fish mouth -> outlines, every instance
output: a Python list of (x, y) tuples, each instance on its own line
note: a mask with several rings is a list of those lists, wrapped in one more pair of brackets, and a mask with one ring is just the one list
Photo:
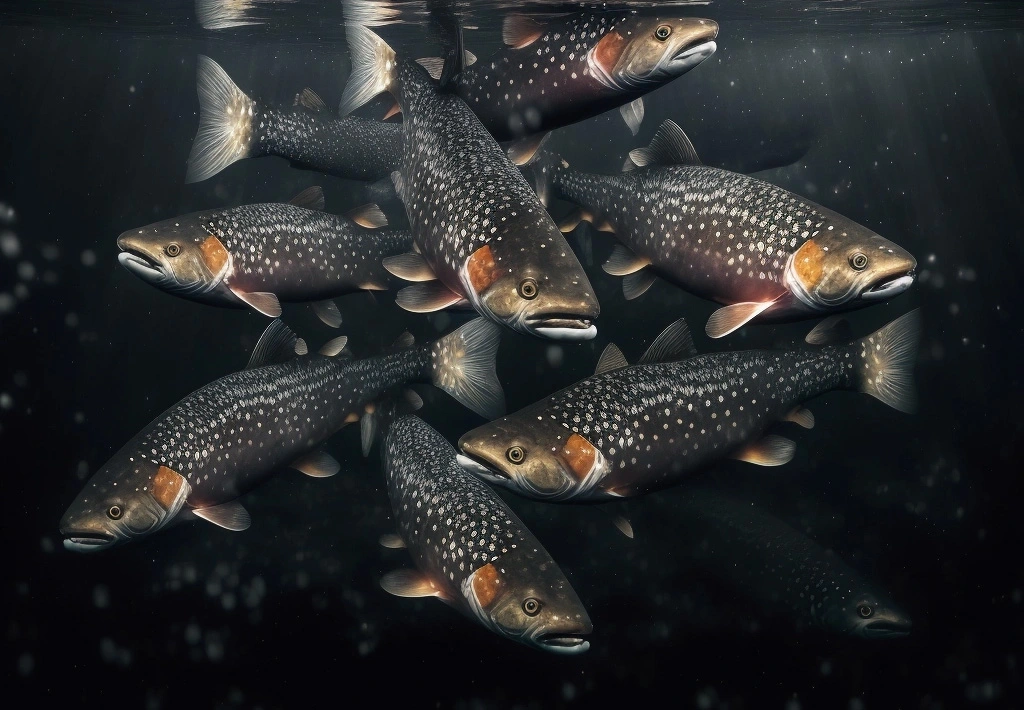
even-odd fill
[(701, 42), (695, 45), (685, 46), (670, 59), (667, 66), (674, 72), (686, 71), (696, 66), (714, 54), (717, 49), (716, 41), (710, 40)]
[(64, 538), (63, 542), (65, 549), (80, 552), (94, 552), (112, 546), (115, 542), (114, 536), (107, 534), (77, 531), (70, 531), (63, 534)]
[(590, 647), (589, 641), (578, 635), (566, 633), (551, 632), (542, 634), (538, 636), (534, 639), (538, 645), (546, 650), (563, 654), (574, 654), (586, 652)]
[(875, 639), (901, 638), (909, 635), (911, 630), (911, 623), (909, 619), (880, 619), (875, 621), (869, 622), (862, 627), (862, 633), (865, 638)]
[(510, 480), (507, 476), (477, 461), (469, 456), (462, 454), (457, 454), (456, 458), (457, 462), (463, 469), (469, 473), (492, 483), (507, 484)]
[(912, 270), (878, 282), (862, 292), (861, 297), (868, 300), (879, 300), (898, 295), (908, 290), (915, 280), (915, 272)]
[(590, 318), (568, 313), (549, 313), (526, 318), (523, 323), (532, 332), (542, 337), (555, 340), (580, 341), (593, 339), (596, 335), (597, 329)]
[(146, 279), (162, 278), (164, 274), (163, 270), (158, 263), (140, 252), (122, 247), (124, 250), (118, 254), (118, 262), (125, 268), (136, 275)]

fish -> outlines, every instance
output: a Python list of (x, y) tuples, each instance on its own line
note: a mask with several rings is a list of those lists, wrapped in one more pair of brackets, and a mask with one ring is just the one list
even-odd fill
[(747, 606), (756, 615), (779, 615), (795, 628), (813, 628), (832, 633), (874, 640), (904, 637), (911, 632), (912, 620), (884, 591), (853, 569), (834, 553), (764, 510), (705, 486), (688, 486), (674, 508), (678, 534), (690, 541), (694, 561), (712, 579), (750, 602)]
[(397, 539), (384, 541), (387, 547), (408, 547), (417, 569), (397, 569), (382, 576), (381, 587), (399, 597), (436, 597), (497, 634), (535, 648), (563, 654), (587, 652), (593, 627), (586, 609), (565, 576), (545, 548), (494, 491), (458, 466), (455, 451), (445, 438), (414, 415), (396, 420), (382, 446), (388, 493), (398, 529)]
[(401, 157), (401, 127), (396, 124), (356, 117), (334, 117), (319, 96), (308, 87), (296, 96), (295, 108), (283, 109), (266, 106), (246, 95), (214, 60), (200, 54), (197, 65), (197, 87), (200, 105), (200, 123), (188, 160), (186, 184), (207, 180), (238, 160), (257, 156), (275, 155), (288, 159), (294, 166), (314, 170), (347, 179), (374, 181), (387, 177), (398, 167)]
[(404, 152), (401, 169), (391, 175), (403, 203), (417, 249), (412, 252), (383, 260), (386, 269), (394, 275), (415, 283), (399, 291), (395, 301), (403, 308), (419, 314), (467, 304), (477, 312), (520, 333), (556, 340), (587, 340), (595, 337), (600, 306), (581, 264), (528, 183), (462, 99), (453, 93), (441, 91), (420, 64), (398, 58), (390, 47), (369, 29), (355, 25), (348, 27), (354, 76), (372, 75), (381, 87), (393, 93), (403, 108)]
[(503, 410), (503, 394), (494, 370), (500, 328), (479, 317), (438, 340), (417, 346), (410, 345), (411, 337), (401, 339), (404, 350), (359, 360), (341, 356), (348, 340), (343, 336), (330, 340), (316, 354), (280, 320), (273, 321), (264, 332), (246, 369), (230, 374), (196, 390), (155, 418), (91, 477), (62, 517), (59, 526), (65, 548), (78, 552), (96, 552), (151, 535), (177, 521), (199, 518), (231, 531), (247, 530), (252, 519), (238, 499), (287, 466), (315, 478), (337, 474), (340, 464), (321, 448), (321, 443), (348, 423), (360, 421), (364, 455), (377, 425), (376, 404), (394, 390), (416, 380), (432, 383), (484, 418)]
[(559, 226), (569, 232), (582, 220), (590, 221), (601, 231), (613, 232), (619, 243), (603, 267), (607, 273), (623, 277), (623, 294), (628, 301), (645, 293), (659, 276), (695, 295), (726, 305), (713, 313), (704, 329), (709, 337), (720, 338), (753, 321), (789, 321), (826, 316), (879, 303), (908, 291), (915, 280), (916, 257), (895, 243), (837, 213), (760, 179), (700, 164), (692, 144), (678, 125), (667, 119), (648, 147), (631, 151), (629, 164), (641, 166), (618, 175), (597, 175), (572, 170), (560, 157), (549, 154), (537, 158), (529, 169), (542, 198), (563, 197), (582, 208)]
[(844, 321), (823, 323), (807, 337), (822, 345), (781, 350), (752, 350), (696, 355), (685, 319), (674, 322), (654, 342), (637, 364), (630, 366), (617, 346), (608, 346), (599, 361), (596, 373), (519, 411), (471, 430), (459, 439), (460, 462), (469, 472), (528, 497), (549, 501), (598, 501), (637, 496), (672, 486), (728, 457), (767, 467), (785, 464), (794, 456), (795, 442), (764, 430), (773, 423), (788, 420), (810, 429), (814, 424), (813, 414), (803, 406), (808, 399), (835, 389), (866, 392), (899, 411), (912, 412), (915, 401), (912, 373), (918, 346), (920, 319), (915, 309), (864, 338), (835, 343), (848, 327)]
[[(671, 16), (645, 16), (632, 9), (614, 12), (583, 11), (554, 16), (511, 13), (504, 18), (502, 29), (503, 47), (490, 56), (465, 67), (452, 81), (452, 90), (461, 97), (498, 141), (516, 141), (510, 152), (517, 163), (527, 160), (548, 132), (617, 108), (635, 136), (644, 116), (643, 96), (691, 70), (714, 54), (719, 27), (712, 19)], [(343, 95), (340, 112), (344, 116), (380, 92), (379, 85), (354, 73)], [(419, 59), (435, 79), (441, 79), (442, 58)]]
[(289, 4), (297, 0), (196, 0), (196, 17), (202, 27), (208, 30), (220, 30), (238, 27), (268, 24), (270, 15), (264, 14), (265, 10), (274, 10), (276, 5)]
[(118, 237), (119, 263), (142, 280), (162, 290), (194, 301), (221, 306), (249, 308), (273, 318), (281, 316), (281, 302), (314, 302), (315, 310), (324, 322), (333, 327), (341, 326), (341, 316), (331, 298), (362, 290), (385, 290), (392, 279), (382, 265), (382, 259), (409, 251), (413, 238), (407, 230), (377, 229), (388, 225), (386, 216), (374, 205), (366, 205), (351, 212), (348, 218), (323, 212), (324, 198), (321, 188), (312, 186), (287, 203), (265, 203), (191, 213), (124, 232)]

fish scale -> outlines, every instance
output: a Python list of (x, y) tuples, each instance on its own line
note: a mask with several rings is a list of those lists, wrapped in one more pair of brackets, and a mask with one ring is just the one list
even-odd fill
[(850, 353), (834, 346), (821, 349), (790, 352), (752, 351), (703, 355), (679, 362), (641, 365), (593, 376), (551, 397), (544, 408), (545, 415), (573, 432), (581, 434), (602, 451), (611, 469), (602, 485), (621, 495), (633, 495), (668, 486), (761, 433), (768, 423), (780, 419), (801, 402), (832, 389), (852, 387), (854, 363)]
[[(349, 360), (316, 356), (230, 374), (194, 392), (163, 414), (124, 447), (131, 459), (167, 466), (184, 475), (193, 489), (188, 504), (197, 507), (216, 504), (233, 499), (258, 485), (280, 466), (291, 461), (339, 429), (348, 414), (362, 414), (365, 406), (391, 388), (422, 376), (430, 366), (430, 346), (382, 357), (359, 360)], [(140, 467), (121, 472), (123, 480), (141, 473)]]

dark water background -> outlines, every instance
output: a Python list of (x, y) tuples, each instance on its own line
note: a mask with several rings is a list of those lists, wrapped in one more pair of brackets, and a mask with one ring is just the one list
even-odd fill
[[(657, 693), (683, 708), (1019, 707), (1024, 629), (1021, 500), (1021, 313), (1024, 18), (1015, 3), (717, 3), (685, 11), (720, 21), (719, 52), (693, 72), (649, 96), (642, 133), (634, 140), (615, 113), (558, 132), (553, 145), (576, 166), (611, 172), (669, 116), (684, 126), (706, 162), (741, 169), (798, 162), (762, 176), (849, 216), (908, 248), (918, 257), (920, 280), (908, 294), (851, 316), (855, 332), (865, 333), (918, 305), (925, 321), (918, 372), (921, 411), (904, 416), (861, 394), (831, 393), (808, 403), (818, 419), (814, 430), (784, 429), (800, 445), (794, 462), (775, 470), (725, 463), (705, 479), (768, 510), (836, 552), (892, 594), (915, 620), (909, 638), (875, 643), (795, 629), (701, 577), (675, 530), (678, 489), (631, 502), (635, 541), (622, 537), (601, 509), (548, 506), (505, 496), (565, 570), (595, 622), (592, 649), (580, 657), (551, 656), (503, 640), (436, 602), (395, 599), (377, 587), (381, 573), (409, 564), (407, 552), (380, 549), (377, 536), (394, 529), (376, 452), (363, 461), (354, 427), (329, 441), (343, 474), (323, 481), (287, 472), (244, 498), (254, 526), (238, 535), (200, 522), (171, 529), (138, 544), (87, 557), (63, 550), (56, 523), (87, 477), (166, 405), (243, 364), (267, 321), (256, 314), (205, 307), (155, 291), (117, 265), (115, 239), (122, 230), (191, 210), (288, 198), (310, 185), (323, 185), (331, 212), (360, 203), (355, 184), (293, 169), (277, 157), (239, 162), (203, 184), (183, 185), (186, 159), (198, 121), (196, 54), (210, 54), (249, 94), (286, 105), (306, 85), (335, 105), (348, 73), (339, 6), (304, 2), (273, 8), (271, 25), (213, 34), (196, 26), (191, 3), (54, 3), (0, 5), (0, 457), (6, 568), (3, 580), (3, 683), (45, 707), (294, 707), (300, 704), (559, 707), (646, 704)], [(561, 346), (505, 333), (498, 364), (512, 410), (590, 373), (603, 346), (613, 340), (633, 359), (669, 321), (685, 314), (703, 351), (798, 341), (812, 324), (755, 327), (711, 343), (700, 328), (714, 307), (663, 283), (626, 305), (618, 281), (599, 270), (613, 243), (597, 235), (588, 273), (604, 306), (596, 342)], [(345, 333), (357, 355), (374, 354), (407, 327), (423, 340), (455, 321), (402, 313), (387, 294), (341, 298)], [(453, 440), (480, 421), (437, 391), (424, 386), (424, 418)], [(305, 307), (285, 306), (285, 320), (315, 344), (334, 336)], [(500, 23), (499, 8), (485, 5), (467, 45), (483, 57)], [(428, 49), (417, 29), (396, 26), (386, 35), (397, 44)]]

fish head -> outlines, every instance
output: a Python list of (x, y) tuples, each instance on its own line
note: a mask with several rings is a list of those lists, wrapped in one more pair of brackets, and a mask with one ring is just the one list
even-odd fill
[(543, 650), (564, 654), (582, 653), (589, 649), (589, 642), (585, 637), (593, 631), (592, 623), (584, 606), (557, 565), (543, 549), (520, 545), (474, 571), (462, 586), (470, 607), (485, 625), (506, 637)]
[(845, 308), (854, 308), (893, 297), (906, 291), (914, 282), (917, 263), (913, 255), (895, 243), (849, 220), (843, 220), (840, 224), (831, 225), (805, 241), (789, 258), (784, 279), (787, 286), (800, 302), (817, 311)]
[(543, 248), (525, 248), (510, 240), (494, 241), (475, 250), (466, 261), (461, 275), (470, 301), (486, 316), (519, 332), (547, 339), (576, 341), (593, 339), (597, 332), (593, 322), (600, 313), (600, 306), (584, 270), (556, 228), (552, 225), (556, 236), (546, 240), (539, 238)]
[(488, 482), (508, 488), (530, 498), (555, 501), (581, 497), (589, 493), (609, 472), (609, 467), (601, 451), (583, 436), (559, 424), (543, 411), (532, 408), (499, 419), (470, 431), (460, 438), (458, 461), (465, 470)]
[(903, 637), (910, 633), (912, 625), (910, 617), (884, 594), (871, 589), (854, 589), (853, 593), (845, 596), (823, 615), (826, 628), (871, 640)]
[(129, 271), (149, 283), (164, 290), (187, 295), (212, 291), (224, 280), (231, 267), (231, 256), (221, 240), (202, 226), (202, 219), (194, 216), (184, 216), (124, 232), (116, 241), (121, 252), (118, 256), (119, 263)]
[(186, 479), (168, 467), (126, 457), (126, 461), (113, 460), (92, 477), (65, 513), (60, 522), (60, 531), (66, 549), (78, 552), (96, 552), (153, 533), (166, 525), (180, 512), (191, 489)]
[(697, 18), (663, 18), (634, 16), (618, 25), (607, 33), (591, 51), (588, 61), (593, 74), (601, 82), (613, 88), (624, 89), (648, 89), (665, 83), (685, 73), (712, 55), (717, 47), (715, 41), (720, 27), (713, 20)]

